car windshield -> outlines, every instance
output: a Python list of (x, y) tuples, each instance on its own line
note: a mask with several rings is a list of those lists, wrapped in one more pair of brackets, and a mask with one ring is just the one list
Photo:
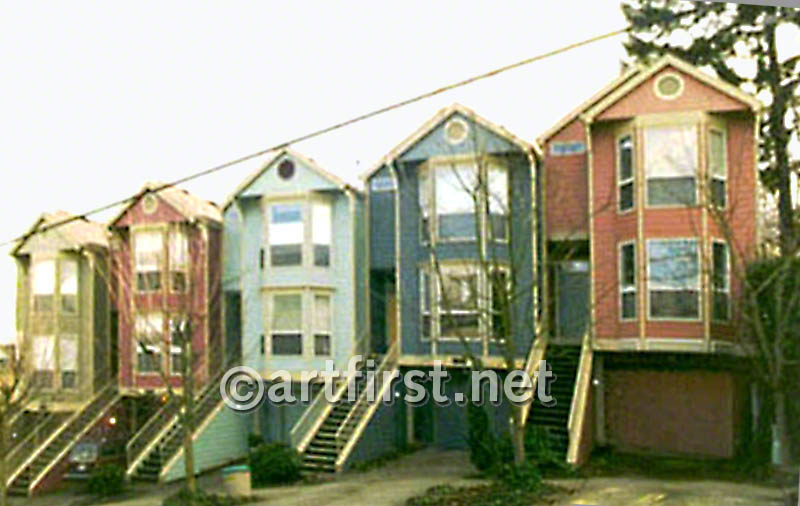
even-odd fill
[(78, 443), (73, 449), (70, 456), (70, 460), (74, 462), (90, 462), (96, 460), (98, 456), (98, 446), (96, 443), (86, 442)]

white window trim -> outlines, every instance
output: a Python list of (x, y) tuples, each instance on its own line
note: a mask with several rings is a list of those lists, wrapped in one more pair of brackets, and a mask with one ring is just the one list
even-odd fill
[(138, 356), (141, 350), (139, 335), (138, 329), (136, 323), (139, 317), (143, 317), (146, 321), (151, 314), (160, 314), (162, 321), (162, 327), (159, 332), (160, 342), (157, 343), (145, 342), (145, 347), (157, 349), (159, 355), (158, 360), (160, 364), (160, 369), (164, 371), (164, 362), (165, 358), (163, 349), (165, 340), (164, 337), (164, 320), (165, 316), (163, 312), (159, 311), (154, 311), (150, 312), (143, 312), (135, 313), (134, 318), (133, 339), (134, 345), (133, 354), (134, 366), (133, 370), (135, 375), (144, 376), (160, 376), (160, 371), (142, 371), (139, 367)]
[[(696, 237), (666, 237), (664, 238), (651, 238), (646, 240), (645, 249), (647, 279), (645, 285), (647, 292), (647, 320), (658, 322), (664, 321), (693, 322), (701, 322), (703, 317), (703, 277), (702, 272), (700, 238)], [(655, 242), (678, 242), (681, 241), (694, 241), (696, 245), (696, 251), (698, 271), (697, 291), (698, 301), (698, 317), (652, 317), (652, 307), (650, 281), (651, 276), (650, 269), (650, 243)]]
[(436, 308), (436, 340), (439, 341), (461, 342), (463, 340), (469, 342), (481, 342), (488, 337), (485, 319), (483, 316), (486, 308), (482, 306), (481, 301), (486, 299), (484, 296), (486, 286), (482, 270), (474, 261), (469, 263), (451, 264), (440, 264), (440, 272), (443, 276), (447, 275), (447, 270), (466, 269), (474, 269), (476, 277), (477, 301), (477, 307), (474, 311), (470, 310), (452, 310), (446, 311), (446, 314), (455, 315), (465, 315), (477, 313), (478, 319), (478, 337), (473, 337), (443, 336), (441, 329), (441, 319), (443, 315), (441, 298), (442, 286), (442, 280), (437, 274), (434, 278), (435, 282), (433, 283), (436, 288), (435, 294)]
[[(708, 129), (706, 148), (707, 156), (707, 165), (706, 169), (708, 176), (709, 182), (720, 181), (724, 183), (725, 194), (724, 205), (718, 207), (718, 209), (726, 209), (728, 206), (729, 195), (728, 194), (728, 182), (729, 164), (727, 148), (728, 148), (728, 137), (725, 129), (713, 126)], [(713, 133), (718, 133), (722, 135), (723, 151), (723, 161), (724, 175), (720, 176), (713, 173), (711, 166), (712, 155), (711, 146), (711, 138)], [(710, 187), (707, 192), (710, 205), (714, 205), (712, 189)]]
[[(309, 350), (307, 339), (309, 326), (311, 322), (308, 321), (310, 317), (307, 310), (309, 306), (306, 299), (306, 294), (307, 290), (273, 290), (268, 293), (268, 322), (265, 335), (266, 344), (265, 349), (265, 356), (273, 358), (285, 359), (286, 358), (306, 357), (313, 354), (313, 349)], [(288, 296), (290, 295), (299, 295), (301, 300), (300, 327), (292, 331), (284, 330), (274, 330), (273, 327), (274, 322), (275, 296)], [(300, 334), (301, 349), (299, 354), (277, 354), (273, 353), (273, 335), (295, 335)]]
[[(685, 87), (684, 79), (678, 74), (674, 72), (666, 72), (659, 75), (655, 80), (653, 84), (653, 89), (656, 96), (661, 99), (669, 101), (678, 99), (683, 94)], [(675, 94), (671, 95), (666, 95), (661, 92), (659, 88), (660, 82), (666, 78), (670, 78), (670, 77), (674, 78), (679, 82), (679, 87)]]
[[(638, 290), (638, 266), (636, 246), (637, 240), (628, 240), (619, 243), (617, 248), (618, 256), (618, 309), (619, 321), (624, 322), (628, 322), (637, 321), (640, 316), (640, 311), (637, 294)], [(624, 287), (623, 283), (624, 261), (623, 249), (627, 246), (633, 246), (634, 274), (634, 281), (633, 286)], [(633, 317), (624, 317), (623, 312), (623, 295), (627, 293), (634, 293), (635, 310)]]
[[(262, 198), (262, 215), (264, 219), (263, 235), (264, 271), (274, 270), (283, 271), (294, 269), (312, 269), (326, 271), (333, 269), (335, 265), (335, 243), (334, 224), (335, 208), (333, 199), (308, 193), (291, 194), (266, 197)], [(301, 209), (303, 230), (303, 241), (301, 245), (301, 263), (294, 265), (273, 266), (272, 263), (270, 233), (272, 225), (272, 209), (274, 205), (299, 205)], [(316, 266), (314, 260), (313, 219), (313, 204), (327, 205), (330, 209), (331, 225), (331, 238), (329, 246), (329, 266)]]
[[(703, 147), (698, 137), (701, 126), (700, 119), (683, 120), (677, 119), (678, 120), (653, 123), (645, 123), (640, 126), (642, 143), (641, 149), (643, 162), (641, 170), (643, 175), (644, 183), (643, 187), (644, 193), (645, 207), (648, 209), (679, 209), (694, 208), (702, 205), (700, 183), (701, 162), (703, 155)], [(687, 127), (688, 125), (694, 129), (697, 152), (697, 157), (695, 161), (696, 170), (694, 174), (695, 200), (694, 204), (678, 203), (680, 204), (652, 204), (649, 200), (649, 193), (648, 182), (651, 180), (682, 179), (675, 177), (649, 177), (647, 171), (647, 161), (646, 157), (647, 143), (647, 131), (649, 128), (670, 127)]]
[[(512, 175), (509, 168), (498, 161), (491, 159), (482, 163), (473, 155), (464, 155), (449, 157), (435, 157), (430, 159), (418, 169), (418, 177), (417, 181), (418, 191), (422, 191), (419, 184), (419, 174), (426, 171), (428, 180), (429, 230), (429, 240), (425, 240), (423, 233), (422, 215), (423, 211), (418, 198), (419, 214), (419, 239), (421, 244), (428, 245), (443, 243), (465, 243), (482, 241), (482, 237), (453, 237), (443, 238), (439, 237), (439, 215), (437, 211), (436, 190), (436, 172), (462, 164), (473, 163), (481, 172), (482, 179), (489, 185), (488, 176), (490, 168), (494, 168), (505, 171), (510, 194), (512, 182)], [(488, 243), (489, 212), (478, 212), (478, 209), (489, 209), (481, 198), (475, 211), (479, 222), (480, 234), (485, 237)], [(493, 238), (491, 242), (499, 244), (508, 244), (511, 231), (506, 219), (506, 239)], [(507, 213), (512, 214), (510, 196), (508, 195), (506, 205), (508, 206)]]
[[(191, 261), (190, 254), (191, 248), (189, 243), (190, 239), (189, 235), (184, 227), (180, 226), (175, 226), (170, 228), (167, 234), (167, 250), (168, 278), (166, 281), (168, 285), (168, 289), (170, 293), (176, 293), (180, 294), (187, 293), (191, 282), (189, 278), (191, 270)], [(173, 267), (172, 248), (172, 244), (173, 236), (182, 237), (185, 242), (186, 248), (186, 265), (178, 268)], [(173, 286), (172, 273), (184, 273), (186, 279), (185, 290), (176, 290)]]
[[(721, 290), (714, 287), (713, 278), (709, 284), (709, 290), (711, 294), (711, 321), (718, 323), (729, 323), (731, 319), (732, 302), (731, 301), (731, 256), (730, 247), (727, 242), (720, 240), (713, 240), (711, 252), (711, 272), (713, 277), (714, 271), (714, 265), (713, 246), (719, 244), (725, 248), (725, 288)], [(718, 293), (724, 293), (727, 297), (727, 318), (722, 319), (714, 317), (714, 301), (713, 296)]]
[[(637, 151), (634, 133), (632, 130), (628, 130), (616, 136), (615, 153), (617, 184), (617, 214), (622, 215), (630, 213), (635, 211), (637, 206), (637, 199), (636, 176), (637, 170), (636, 155)], [(620, 141), (629, 136), (632, 148), (631, 161), (631, 176), (623, 181), (621, 173), (621, 156)], [(624, 185), (631, 184), (633, 188), (632, 197), (632, 204), (630, 208), (622, 210), (621, 190)]]
[[(130, 241), (131, 261), (133, 276), (132, 283), (134, 292), (140, 294), (153, 294), (163, 292), (167, 288), (164, 284), (169, 282), (164, 273), (169, 252), (165, 237), (165, 233), (168, 228), (166, 224), (157, 224), (151, 225), (138, 225), (131, 227)], [(161, 262), (157, 269), (151, 270), (139, 270), (137, 255), (136, 240), (136, 236), (141, 233), (159, 233), (161, 237)], [(139, 290), (138, 281), (138, 274), (141, 272), (159, 272), (161, 277), (161, 287), (156, 290)]]
[[(334, 297), (332, 293), (327, 293), (311, 289), (312, 311), (310, 316), (311, 322), (311, 354), (315, 357), (327, 357), (331, 358), (335, 356), (335, 351), (333, 335), (334, 333), (334, 317), (335, 313), (334, 308)], [(315, 322), (317, 297), (325, 296), (329, 299), (328, 308), (329, 312), (328, 317), (329, 325), (329, 329), (325, 331), (321, 331), (316, 328)], [(316, 335), (327, 335), (329, 342), (329, 353), (324, 355), (317, 355), (315, 350), (316, 346)]]

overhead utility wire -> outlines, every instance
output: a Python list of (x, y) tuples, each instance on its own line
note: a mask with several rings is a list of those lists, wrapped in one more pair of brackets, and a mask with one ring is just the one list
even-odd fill
[[(297, 143), (317, 137), (362, 121), (472, 83), (492, 77), (513, 69), (520, 67), (587, 45), (625, 33), (631, 28), (627, 27), (575, 43), (510, 64), (495, 69), (392, 104), (355, 117), (339, 123), (329, 126), (227, 162), (183, 177), (168, 183), (164, 183), (144, 191), (144, 193), (156, 193), (164, 189), (184, 183), (222, 170), (284, 148)], [(23, 241), (35, 234), (44, 232), (107, 210), (135, 201), (143, 192), (139, 192), (131, 196), (71, 217), (39, 227), (13, 239), (0, 243), (0, 247)]]

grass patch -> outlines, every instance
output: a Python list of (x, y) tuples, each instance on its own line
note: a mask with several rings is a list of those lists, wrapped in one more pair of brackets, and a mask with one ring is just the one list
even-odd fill
[(364, 472), (379, 468), (400, 458), (413, 453), (423, 448), (425, 446), (416, 442), (402, 447), (399, 449), (391, 451), (381, 456), (376, 458), (354, 463), (351, 465), (350, 470), (357, 472)]
[(440, 485), (431, 488), (421, 495), (410, 498), (405, 502), (406, 506), (527, 506), (542, 504), (553, 504), (567, 495), (571, 492), (563, 488), (549, 485), (544, 485), (535, 490), (527, 490), (508, 486), (500, 481), (488, 484), (462, 487), (454, 487), (450, 485)]

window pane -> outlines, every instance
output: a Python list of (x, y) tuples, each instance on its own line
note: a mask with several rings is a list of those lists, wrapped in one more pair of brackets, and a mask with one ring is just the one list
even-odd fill
[(186, 235), (180, 231), (171, 231), (169, 238), (169, 261), (171, 270), (186, 270), (188, 267), (188, 244)]
[(283, 333), (279, 334), (272, 334), (272, 355), (302, 355), (302, 336), (298, 333), (288, 334)]
[(315, 295), (314, 300), (314, 328), (315, 332), (324, 333), (329, 333), (331, 329), (331, 300), (330, 296), (324, 295)]
[(711, 190), (711, 200), (714, 205), (721, 208), (726, 206), (727, 195), (726, 194), (726, 181), (719, 179), (712, 179), (710, 184)]
[(498, 167), (490, 167), (487, 172), (488, 174), (488, 193), (487, 197), (489, 202), (489, 210), (490, 214), (499, 215), (503, 215), (508, 214), (509, 210), (508, 197), (509, 190), (508, 183), (508, 173), (506, 169)]
[(78, 346), (77, 339), (62, 336), (60, 339), (60, 349), (59, 366), (62, 372), (65, 371), (77, 371), (78, 361)]
[(136, 264), (136, 270), (140, 272), (143, 271), (157, 271), (161, 270), (163, 251), (162, 233), (159, 231), (144, 231), (138, 232), (134, 235), (134, 244)]
[(312, 207), (312, 230), (314, 250), (314, 265), (324, 267), (329, 266), (330, 262), (331, 224), (331, 209), (329, 205), (325, 204), (314, 204)]
[(447, 165), (436, 170), (436, 208), (439, 219), (439, 237), (444, 238), (474, 238), (476, 234), (475, 202), (474, 197), (477, 181), (477, 168), (472, 165), (463, 165)]
[(271, 266), (285, 266), (302, 265), (302, 244), (297, 244), (295, 245), (285, 245), (271, 246), (270, 250)]
[(54, 370), (55, 366), (55, 341), (53, 337), (47, 336), (39, 336), (33, 338), (33, 357), (34, 369), (39, 370)]
[(77, 372), (73, 371), (63, 371), (62, 369), (61, 376), (61, 387), (65, 389), (73, 389), (77, 387)]
[(185, 366), (185, 362), (182, 348), (178, 346), (172, 345), (170, 347), (170, 370), (172, 374), (182, 374)]
[(421, 227), (422, 241), (427, 243), (430, 239), (430, 218), (432, 211), (430, 198), (431, 194), (430, 175), (429, 170), (420, 170), (418, 173), (418, 198), (420, 210)]
[(697, 240), (677, 240), (649, 241), (648, 246), (648, 257), (649, 287), (654, 288), (660, 288), (677, 290), (688, 288), (699, 289), (699, 274)]
[(318, 245), (314, 244), (314, 262), (315, 266), (326, 267), (330, 265), (330, 246), (326, 245)]
[(36, 295), (47, 295), (55, 293), (55, 260), (36, 261), (33, 268), (33, 293)]
[(439, 215), (439, 237), (444, 239), (463, 238), (474, 238), (476, 235), (476, 228), (477, 222), (475, 212), (469, 213)]
[(620, 276), (622, 287), (631, 287), (635, 286), (635, 264), (634, 245), (628, 244), (621, 247), (621, 267), (622, 271)]
[(141, 292), (146, 291), (156, 291), (161, 290), (161, 271), (152, 271), (148, 272), (137, 272), (137, 290)]
[(726, 177), (725, 154), (726, 149), (724, 133), (712, 129), (709, 136), (709, 169), (711, 176), (722, 177), (722, 178)]
[(727, 245), (720, 243), (714, 243), (712, 248), (713, 254), (712, 279), (712, 286), (714, 290), (726, 291), (728, 288), (728, 264)]
[(645, 132), (645, 165), (647, 177), (668, 178), (695, 178), (697, 170), (697, 138), (695, 126), (660, 126), (647, 128)]
[(491, 273), (489, 278), (490, 282), (491, 304), (492, 332), (491, 337), (494, 339), (505, 339), (509, 332), (508, 324), (510, 323), (507, 319), (513, 298), (509, 281), (508, 274), (504, 271), (497, 271)]
[(160, 348), (156, 346), (145, 344), (143, 348), (140, 344), (137, 348), (137, 371), (145, 373), (152, 373), (159, 372), (161, 360)]
[(622, 299), (622, 318), (628, 319), (629, 318), (636, 318), (636, 292), (624, 292), (621, 297)]
[(152, 314), (137, 315), (136, 320), (136, 333), (140, 341), (156, 346), (160, 344), (163, 339), (163, 316), (159, 313), (150, 313)]
[(316, 334), (314, 337), (314, 355), (319, 356), (328, 356), (331, 354), (330, 343), (330, 336), (326, 334)]
[(694, 178), (673, 178), (669, 179), (651, 179), (647, 181), (647, 200), (649, 205), (686, 205), (688, 206), (696, 204), (696, 183)]
[(470, 338), (479, 337), (479, 316), (475, 313), (469, 313), (465, 314), (459, 313), (446, 313), (441, 315), (440, 320), (441, 336), (448, 338)]
[(620, 186), (619, 191), (620, 192), (619, 199), (619, 209), (623, 211), (634, 208), (634, 182), (630, 182), (624, 184)]
[(60, 263), (60, 293), (62, 296), (66, 294), (78, 294), (78, 265), (76, 260), (62, 260)]
[(651, 290), (650, 312), (652, 317), (659, 318), (697, 318), (699, 315), (699, 292), (694, 290), (677, 290), (673, 291)]
[(712, 315), (714, 320), (723, 321), (727, 321), (729, 317), (729, 309), (728, 294), (724, 292), (714, 292), (712, 298), (713, 311)]
[(463, 272), (461, 273), (444, 273), (440, 297), (440, 304), (443, 310), (477, 310), (478, 306), (478, 282), (476, 273)]
[(302, 329), (302, 296), (299, 294), (289, 294), (285, 295), (273, 295), (272, 322), (272, 330), (285, 331), (298, 331)]
[(618, 150), (619, 149), (618, 157), (619, 155), (619, 182), (623, 182), (633, 178), (633, 144), (631, 136), (625, 136), (619, 140)]

